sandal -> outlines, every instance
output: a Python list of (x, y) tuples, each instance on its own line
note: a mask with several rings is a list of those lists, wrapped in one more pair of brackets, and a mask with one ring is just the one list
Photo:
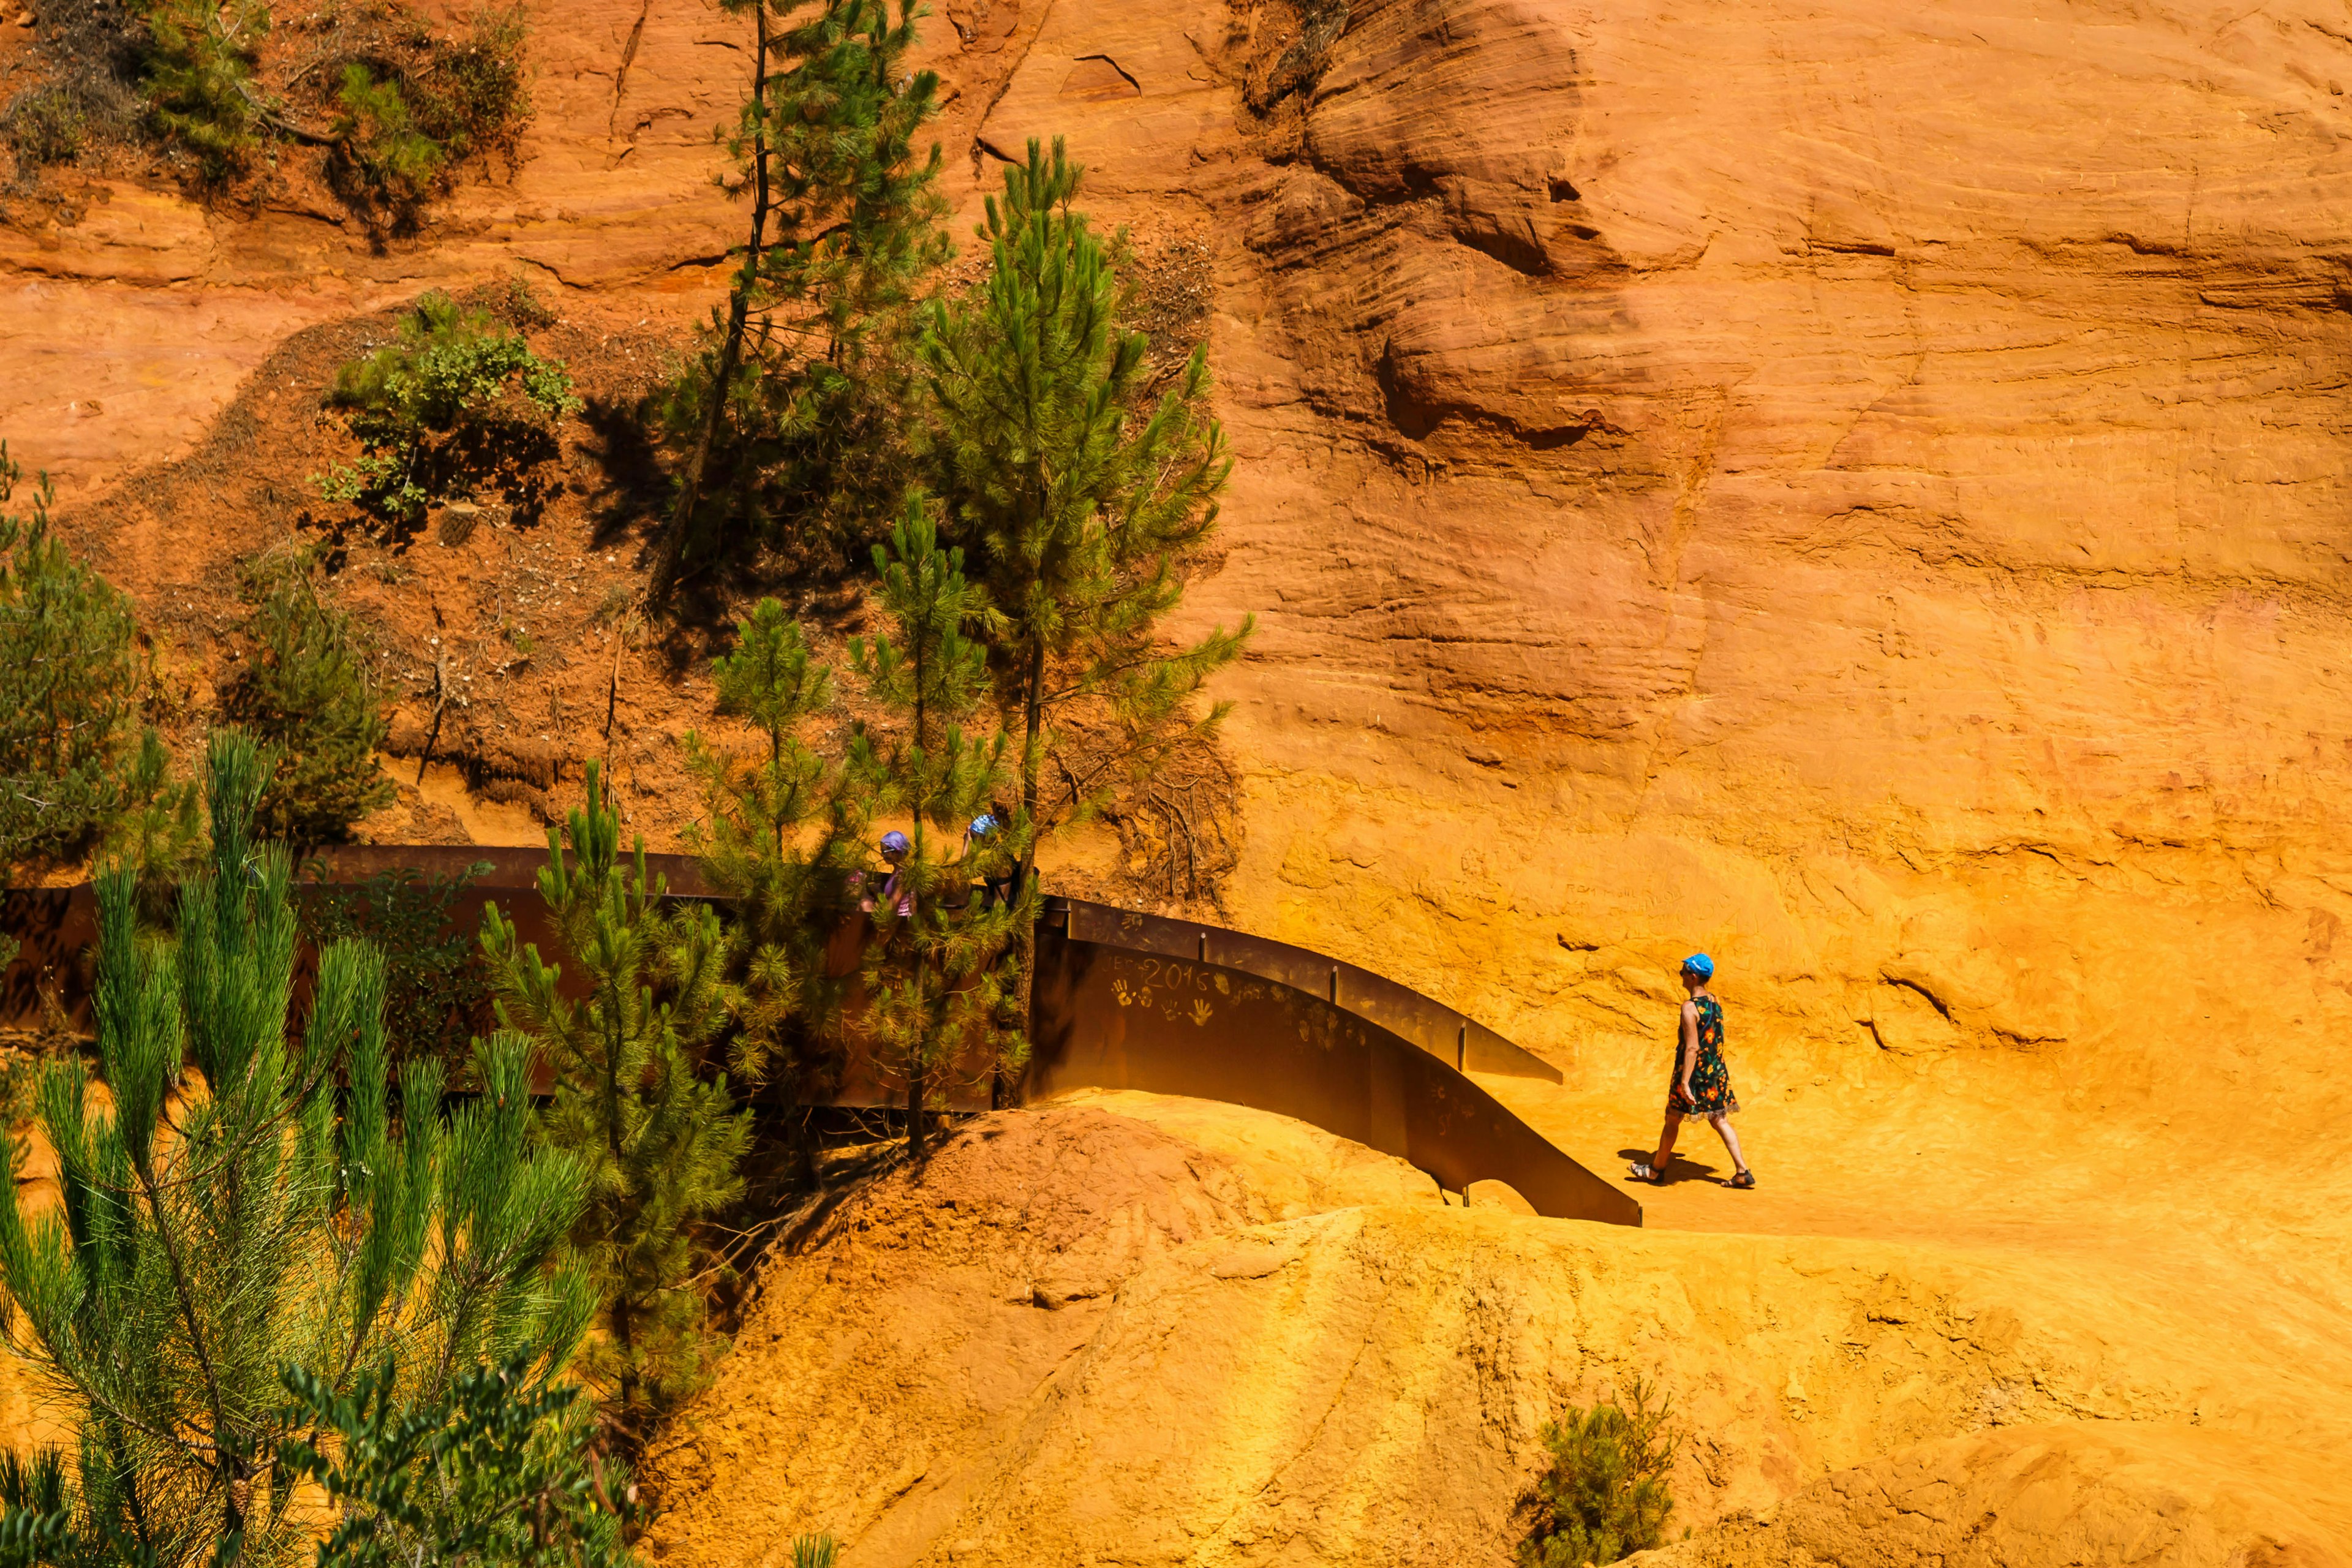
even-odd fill
[(1635, 1163), (1629, 1166), (1628, 1176), (1630, 1180), (1644, 1182), (1658, 1185), (1664, 1184), (1663, 1173), (1646, 1163)]
[(1743, 1171), (1737, 1173), (1727, 1184), (1731, 1188), (1746, 1190), (1754, 1188), (1757, 1184), (1752, 1171)]

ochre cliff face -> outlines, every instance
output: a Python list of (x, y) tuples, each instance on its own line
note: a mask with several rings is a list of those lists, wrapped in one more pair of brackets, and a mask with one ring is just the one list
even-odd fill
[[(1106, 217), (1208, 241), (1219, 256), (1213, 357), (1237, 458), (1222, 568), (1195, 588), (1191, 620), (1258, 618), (1249, 660), (1228, 678), (1248, 836), (1230, 918), (1366, 963), (1465, 1006), (1599, 1085), (1650, 1081), (1678, 955), (1713, 951), (1750, 1067), (1770, 1082), (1951, 1075), (2097, 1114), (2341, 1136), (2347, 1112), (2319, 1078), (2348, 1009), (2336, 940), (2352, 901), (2333, 820), (2347, 792), (2342, 385), (2352, 279), (2347, 27), (2329, 5), (2151, 5), (1605, 7), (1551, 0), (1362, 0), (1343, 11), (1174, 0), (993, 0), (934, 20), (923, 54), (944, 73), (949, 184), (967, 216), (1027, 136), (1066, 135)], [(741, 216), (713, 186), (712, 130), (740, 97), (744, 27), (712, 5), (590, 3), (537, 12), (538, 118), (514, 178), (460, 193), (430, 243), (375, 256), (323, 212), (215, 213), (121, 182), (86, 193), (78, 224), (2, 236), (0, 430), (74, 496), (189, 446), (253, 365), (301, 325), (518, 267), (592, 320), (681, 327), (702, 310)]]
[[(2308, 1130), (2346, 1125), (2315, 1078), (2346, 1011), (2333, 941), (2347, 910), (2334, 819), (2347, 792), (2343, 382), (2351, 52), (2335, 9), (2127, 6), (1601, 6), (1497, 0), (1358, 4), (1315, 83), (1236, 132), (1230, 90), (1175, 80), (1195, 120), (1135, 104), (1090, 106), (1071, 139), (1139, 204), (1202, 201), (1233, 240), (1217, 349), (1240, 465), (1224, 570), (1198, 595), (1199, 614), (1261, 617), (1233, 736), (1250, 766), (1252, 842), (1234, 901), (1244, 921), (1380, 965), (1485, 1014), (1534, 1047), (1613, 1075), (1663, 1024), (1674, 958), (1706, 947), (1770, 1072), (1997, 1051), (2062, 1060), (2095, 1110), (2261, 1107)], [(1062, 5), (1052, 24), (1079, 54), (1143, 29), (1132, 8)], [(1247, 40), (1171, 13), (1229, 74), (1249, 57)]]
[[(1027, 137), (1066, 135), (1103, 217), (1214, 250), (1216, 395), (1238, 461), (1217, 568), (1194, 584), (1185, 624), (1257, 617), (1248, 658), (1223, 678), (1246, 837), (1223, 921), (1332, 952), (1455, 1003), (1568, 1068), (1569, 1085), (1490, 1087), (1596, 1170), (1652, 1136), (1681, 954), (1716, 954), (1757, 1193), (1687, 1180), (1645, 1196), (1652, 1236), (1446, 1212), (1401, 1173), (1307, 1179), (1338, 1156), (1211, 1106), (1160, 1139), (1087, 1122), (868, 1196), (875, 1221), (773, 1265), (761, 1308), (661, 1472), (666, 1562), (776, 1563), (789, 1529), (838, 1527), (875, 1561), (1105, 1561), (1148, 1539), (1157, 1562), (1498, 1562), (1546, 1411), (1639, 1372), (1663, 1378), (1708, 1433), (1682, 1479), (1695, 1566), (1872, 1549), (1950, 1555), (1980, 1513), (2004, 1518), (2003, 1562), (2120, 1552), (2150, 1517), (2186, 1521), (2165, 1563), (2329, 1562), (2346, 1483), (2288, 1458), (2342, 1449), (2352, 1277), (2352, 1099), (2334, 1048), (2352, 1023), (2352, 857), (2338, 843), (2352, 788), (2346, 368), (2352, 355), (2352, 26), (2341, 4), (1579, 4), (1570, 0), (956, 0), (930, 25), (950, 188), (966, 220)], [(107, 536), (106, 488), (194, 444), (253, 371), (299, 329), (520, 268), (546, 287), (581, 344), (680, 333), (707, 309), (743, 217), (708, 181), (745, 71), (745, 24), (688, 0), (540, 2), (538, 120), (515, 177), (453, 198), (430, 242), (377, 256), (322, 212), (225, 216), (126, 182), (89, 192), (78, 222), (0, 238), (0, 428), (26, 466), (52, 468), (150, 611), (257, 541), (251, 516), (148, 512)], [(613, 657), (611, 685), (646, 758), (706, 712), (708, 688)], [(964, 1178), (1027, 1239), (958, 1251)], [(1225, 1267), (1230, 1237), (1265, 1228), (1286, 1253), (1261, 1274)], [(688, 803), (633, 796), (659, 847)], [(393, 573), (346, 591), (367, 605), (417, 592)], [(454, 552), (419, 569), (425, 587), (473, 570)], [(615, 559), (571, 609), (635, 577)], [(428, 733), (412, 690), (394, 741)]]
[[(1363, 0), (1341, 11), (1173, 0), (994, 3), (935, 20), (924, 53), (945, 75), (950, 185), (967, 215), (1026, 137), (1066, 134), (1106, 216), (1207, 240), (1219, 255), (1213, 350), (1238, 464), (1221, 569), (1195, 588), (1191, 620), (1258, 618), (1249, 660), (1228, 678), (1248, 836), (1230, 918), (1366, 963), (1465, 1006), (1600, 1085), (1649, 1081), (1678, 955), (1715, 952), (1748, 1061), (1769, 1082), (1960, 1074), (2094, 1113), (2341, 1136), (2344, 1098), (2321, 1091), (2328, 1039), (2352, 1019), (2336, 943), (2352, 900), (2334, 820), (2347, 794), (2343, 384), (2351, 281), (2347, 28), (2330, 5), (2019, 5), (1904, 14), (1878, 5), (1602, 7), (1558, 0)], [(537, 12), (538, 118), (516, 176), (456, 196), (431, 242), (376, 256), (322, 211), (223, 215), (121, 182), (84, 192), (79, 222), (0, 237), (0, 337), (10, 357), (0, 429), (74, 497), (187, 446), (269, 349), (309, 323), (517, 267), (553, 286), (561, 306), (626, 327), (696, 318), (741, 216), (713, 186), (712, 130), (740, 98), (744, 29), (713, 5), (590, 3)]]

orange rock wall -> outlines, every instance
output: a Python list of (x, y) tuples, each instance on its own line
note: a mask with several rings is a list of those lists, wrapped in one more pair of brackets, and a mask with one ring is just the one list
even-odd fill
[(2347, 343), (2343, 19), (2326, 7), (1650, 5), (1401, 0), (1357, 5), (1287, 149), (1277, 129), (1187, 174), (1238, 237), (1219, 348), (1241, 461), (1229, 565), (1201, 596), (1203, 612), (1262, 616), (1234, 738), (1252, 765), (1251, 849), (1235, 899), (1245, 921), (1393, 971), (1601, 1075), (1657, 1073), (1673, 958), (1710, 949), (1765, 1083), (1814, 1071), (1983, 1070), (1987, 1051), (2036, 1058), (2035, 1087), (2078, 1109), (2346, 1128), (2323, 1077), (2347, 1010), (2335, 944), (2349, 884), (2331, 819), (2347, 793), (2340, 367)]
[[(2054, 1109), (2341, 1137), (2347, 1115), (2323, 1076), (2347, 1009), (2336, 942), (2352, 882), (2329, 817), (2347, 794), (2341, 381), (2347, 334), (2347, 28), (2338, 6), (2147, 4), (1597, 5), (1568, 0), (1358, 0), (1312, 88), (1255, 117), (1236, 93), (1275, 19), (1214, 0), (1038, 0), (949, 8), (926, 47), (948, 79), (950, 177), (968, 209), (1026, 135), (1066, 133), (1108, 216), (1212, 238), (1221, 258), (1213, 351), (1239, 466), (1222, 571), (1195, 593), (1194, 618), (1260, 617), (1230, 737), (1246, 770), (1248, 849), (1228, 902), (1236, 922), (1326, 948), (1456, 1001), (1600, 1083), (1654, 1077), (1675, 957), (1700, 946), (1722, 959), (1738, 1062), (1754, 1087), (1934, 1074)], [(455, 200), (434, 243), (378, 256), (318, 212), (231, 219), (129, 184), (94, 195), (80, 223), (0, 237), (0, 431), (76, 492), (185, 447), (269, 347), (310, 321), (520, 266), (573, 308), (684, 324), (701, 310), (740, 215), (711, 187), (711, 130), (739, 95), (745, 29), (710, 4), (538, 5), (539, 119), (517, 177)]]

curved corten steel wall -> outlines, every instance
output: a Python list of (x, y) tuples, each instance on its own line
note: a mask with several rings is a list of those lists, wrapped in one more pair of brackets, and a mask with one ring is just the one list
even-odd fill
[[(1456, 1193), (1484, 1178), (1507, 1182), (1543, 1215), (1639, 1226), (1639, 1204), (1563, 1153), (1461, 1073), (1454, 1061), (1395, 1031), (1374, 1016), (1284, 980), (1183, 952), (1179, 939), (1191, 938), (1195, 954), (1227, 938), (1244, 957), (1246, 938), (1074, 900), (1052, 900), (1040, 929), (1032, 1020), (1034, 1050), (1022, 1097), (1034, 1100), (1073, 1088), (1129, 1089), (1230, 1101), (1293, 1117), (1406, 1160)], [(1328, 987), (1331, 963), (1318, 960)], [(1431, 1010), (1438, 1005), (1404, 992)]]
[[(478, 927), (484, 905), (496, 900), (526, 941), (536, 944), (551, 962), (564, 962), (537, 891), (537, 878), (547, 858), (544, 847), (340, 846), (299, 859), (294, 894), (299, 899), (307, 888), (352, 889), (382, 872), (409, 870), (424, 875), (455, 875), (487, 866), (451, 906), (452, 925), (469, 931)], [(86, 883), (68, 888), (0, 889), (0, 932), (22, 943), (16, 962), (0, 969), (0, 1028), (31, 1029), (44, 1023), (44, 991), (56, 999), (71, 1028), (93, 1028), (89, 1006), (89, 975), (85, 955), (97, 940), (94, 890)], [(647, 873), (662, 877), (672, 898), (706, 899), (713, 897), (696, 859), (685, 855), (647, 855)], [(298, 984), (306, 984), (307, 952), (298, 967)], [(567, 979), (577, 966), (566, 963)]]
[(1560, 1070), (1460, 1013), (1385, 977), (1312, 951), (1239, 932), (1078, 900), (1055, 900), (1052, 908), (1066, 905), (1080, 930), (1080, 939), (1240, 971), (1322, 998), (1332, 1006), (1373, 1023), (1464, 1072), (1477, 1071), (1562, 1082)]

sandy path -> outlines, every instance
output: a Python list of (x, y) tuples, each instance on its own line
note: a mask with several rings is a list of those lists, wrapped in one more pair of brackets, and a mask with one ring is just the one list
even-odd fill
[[(2352, 1177), (2322, 1150), (2247, 1133), (2242, 1145), (2202, 1126), (2174, 1140), (2169, 1127), (2054, 1116), (2044, 1101), (1995, 1102), (1947, 1084), (1803, 1089), (1792, 1099), (1759, 1083), (1735, 1124), (1760, 1184), (1746, 1193), (1725, 1186), (1732, 1163), (1710, 1130), (1685, 1126), (1667, 1186), (1632, 1184), (1652, 1229), (1886, 1241), (1941, 1253), (2002, 1258), (2047, 1279), (2093, 1286), (2124, 1306), (2096, 1329), (2116, 1342), (2163, 1343), (2180, 1363), (2306, 1377), (2344, 1395), (2328, 1423), (2352, 1428), (2352, 1356), (2343, 1327), (2352, 1293)], [(1627, 1156), (1656, 1137), (1658, 1094), (1580, 1092), (1529, 1080), (1481, 1078), (1488, 1090), (1589, 1168), (1622, 1180)]]

